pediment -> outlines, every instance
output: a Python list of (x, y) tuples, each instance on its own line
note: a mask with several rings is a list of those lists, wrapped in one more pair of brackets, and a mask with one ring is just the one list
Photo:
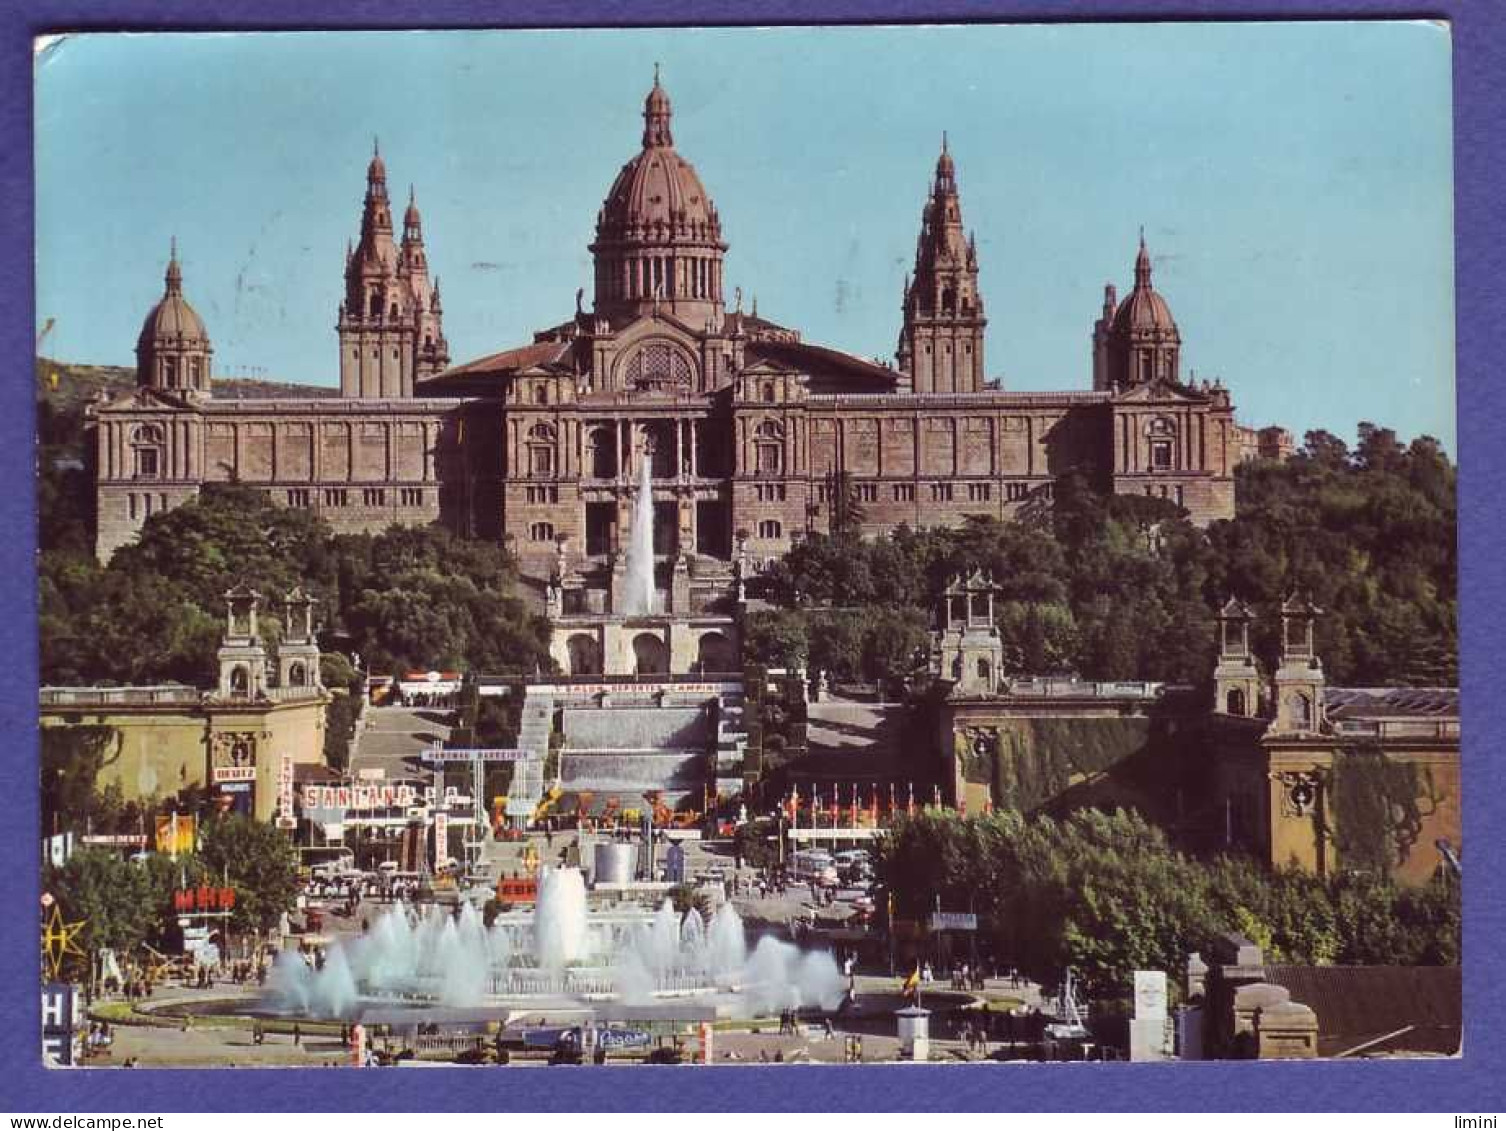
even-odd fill
[(137, 386), (122, 391), (95, 405), (96, 411), (120, 412), (161, 410), (184, 411), (194, 411), (197, 406), (179, 394), (144, 386)]
[(668, 338), (698, 353), (704, 335), (666, 312), (655, 312), (641, 317), (623, 327), (615, 336), (618, 351), (622, 351), (643, 340), (651, 338)]
[(1113, 402), (1117, 404), (1203, 404), (1208, 403), (1209, 397), (1170, 381), (1156, 380), (1132, 388), (1116, 395)]

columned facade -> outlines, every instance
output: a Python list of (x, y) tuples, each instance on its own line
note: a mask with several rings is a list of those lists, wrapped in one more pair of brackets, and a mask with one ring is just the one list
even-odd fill
[(520, 345), (451, 367), (415, 194), (411, 190), (398, 239), (381, 153), (369, 159), (359, 241), (347, 251), (338, 323), (340, 396), (258, 401), (210, 396), (208, 332), (187, 302), (175, 253), (163, 301), (150, 314), (138, 344), (139, 389), (91, 408), (97, 438), (100, 557), (129, 541), (150, 516), (193, 497), (205, 483), (234, 482), (260, 487), (279, 504), (315, 510), (343, 532), (439, 521), (468, 536), (500, 539), (536, 577), (590, 576), (597, 591), (571, 600), (608, 602), (636, 497), (640, 461), (651, 460), (654, 543), (666, 592), (676, 583), (693, 596), (787, 551), (800, 538), (832, 529), (835, 489), (852, 491), (867, 535), (907, 525), (960, 524), (973, 515), (1007, 519), (1050, 505), (1057, 478), (1078, 470), (1102, 489), (1167, 499), (1201, 523), (1233, 515), (1233, 474), (1243, 443), (1228, 389), (1180, 380), (1181, 334), (1151, 279), (1151, 258), (1142, 241), (1128, 298), (1118, 304), (1112, 286), (1095, 324), (1092, 382), (1061, 392), (1010, 392), (986, 377), (978, 249), (963, 227), (956, 163), (945, 141), (923, 210), (913, 274), (904, 287), (897, 365), (806, 342), (799, 330), (726, 301), (726, 244), (718, 211), (695, 169), (675, 147), (670, 99), (657, 77), (645, 101), (639, 150), (615, 176), (596, 219), (591, 305), (579, 291), (573, 314)]

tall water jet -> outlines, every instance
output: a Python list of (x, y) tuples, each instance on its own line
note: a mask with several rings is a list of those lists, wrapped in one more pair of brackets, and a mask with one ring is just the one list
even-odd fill
[(654, 571), (652, 479), (652, 455), (646, 444), (640, 452), (640, 470), (638, 490), (631, 519), (625, 574), (622, 612), (629, 616), (651, 614), (654, 610), (656, 597)]
[(540, 968), (556, 970), (584, 958), (587, 948), (587, 902), (583, 874), (576, 868), (544, 868), (540, 875), (534, 923), (535, 939), (535, 958)]

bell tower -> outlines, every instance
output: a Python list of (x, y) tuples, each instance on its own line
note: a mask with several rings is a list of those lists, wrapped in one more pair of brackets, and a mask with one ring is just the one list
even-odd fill
[(299, 585), (284, 596), (284, 620), (282, 638), (278, 645), (278, 664), (279, 686), (283, 688), (304, 688), (316, 690), (322, 687), (319, 666), (320, 655), (314, 625), (314, 610), (317, 600)]
[(1314, 623), (1322, 612), (1306, 595), (1299, 597), (1294, 593), (1281, 605), (1282, 655), (1273, 681), (1276, 712), (1270, 732), (1291, 734), (1320, 733), (1324, 725), (1323, 697), (1325, 688), (1325, 675), (1314, 648)]
[(1260, 674), (1250, 647), (1249, 627), (1255, 617), (1243, 602), (1231, 597), (1220, 610), (1216, 619), (1219, 626), (1219, 655), (1214, 674), (1215, 684), (1215, 712), (1223, 715), (1253, 717), (1260, 712)]
[(955, 577), (945, 590), (939, 615), (936, 648), (942, 679), (952, 681), (955, 694), (970, 696), (993, 695), (998, 687), (1003, 656), (1002, 641), (994, 619), (994, 597), (998, 590), (991, 576), (980, 570), (967, 575)]
[(442, 330), (442, 316), (437, 283), (431, 287), (420, 217), (412, 190), (404, 219), (401, 247), (396, 241), (385, 164), (376, 145), (368, 167), (359, 243), (346, 249), (345, 296), (339, 307), (337, 327), (340, 345), (341, 396), (349, 398), (412, 398), (415, 380), (446, 368), (450, 359)]
[(944, 136), (929, 199), (924, 208), (913, 277), (906, 281), (903, 304), (904, 319), (897, 354), (898, 368), (909, 380), (912, 392), (919, 394), (971, 393), (982, 390), (984, 379), (984, 330), (987, 324), (978, 287), (978, 268), (975, 240), (964, 235), (955, 166)]
[(267, 690), (267, 651), (259, 633), (258, 618), (261, 595), (242, 582), (225, 593), (226, 611), (226, 631), (218, 651), (219, 673), (218, 693), (221, 698), (242, 700), (264, 698)]

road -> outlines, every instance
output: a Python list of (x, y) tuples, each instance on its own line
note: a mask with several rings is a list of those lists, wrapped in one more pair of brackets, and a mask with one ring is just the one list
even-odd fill
[(362, 770), (381, 770), (386, 779), (426, 775), (428, 770), (419, 759), (424, 750), (447, 739), (451, 730), (452, 713), (436, 709), (368, 706), (355, 742), (351, 762), (352, 771), (359, 775)]

